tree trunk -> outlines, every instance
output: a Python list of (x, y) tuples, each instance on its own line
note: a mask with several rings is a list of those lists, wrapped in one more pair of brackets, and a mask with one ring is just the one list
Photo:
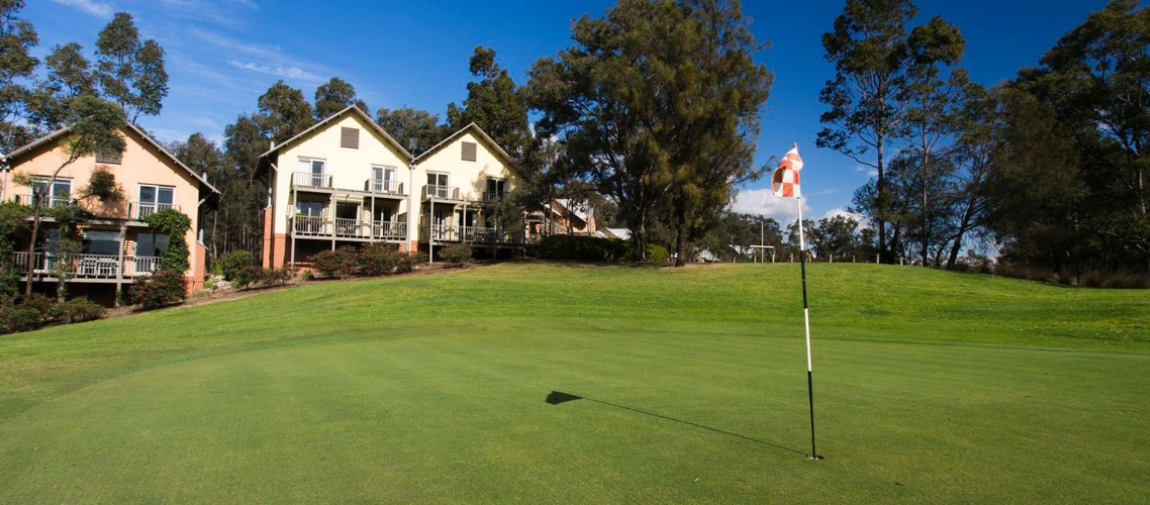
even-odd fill
[(885, 212), (884, 195), (885, 190), (884, 177), (884, 148), (881, 133), (878, 138), (877, 147), (877, 170), (876, 193), (876, 215), (878, 227), (878, 250), (881, 261), (887, 261), (886, 240)]

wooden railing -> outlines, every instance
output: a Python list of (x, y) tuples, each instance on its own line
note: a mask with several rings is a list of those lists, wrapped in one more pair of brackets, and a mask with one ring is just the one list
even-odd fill
[[(69, 278), (88, 279), (116, 279), (118, 272), (125, 278), (148, 275), (159, 269), (162, 258), (154, 256), (125, 256), (122, 267), (117, 255), (78, 254), (72, 255), (59, 255), (43, 252), (34, 254), (32, 264), (32, 273), (49, 276), (63, 274)], [(29, 270), (28, 252), (15, 252), (13, 264), (18, 274), (27, 274)]]

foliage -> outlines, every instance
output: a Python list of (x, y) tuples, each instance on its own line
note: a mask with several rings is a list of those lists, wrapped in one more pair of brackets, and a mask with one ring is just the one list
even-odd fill
[(236, 279), (236, 273), (242, 269), (249, 266), (254, 266), (255, 260), (253, 256), (249, 251), (241, 250), (235, 250), (224, 254), (215, 262), (213, 267), (217, 274), (222, 275), (226, 280), (231, 281)]
[(351, 105), (357, 105), (361, 111), (368, 113), (369, 109), (364, 101), (357, 97), (354, 87), (345, 81), (337, 77), (332, 77), (328, 82), (319, 86), (316, 90), (314, 98), (315, 108), (315, 119), (320, 122)]
[(232, 273), (231, 279), (234, 286), (238, 289), (243, 289), (251, 285), (259, 283), (262, 279), (263, 275), (263, 269), (259, 266), (249, 263), (238, 267)]
[(507, 71), (496, 63), (494, 49), (476, 46), (469, 62), (469, 67), (472, 75), (482, 80), (467, 84), (468, 95), (460, 107), (453, 103), (448, 105), (447, 120), (451, 130), (457, 130), (475, 122), (501, 147), (514, 157), (521, 158), (531, 138), (527, 114), (528, 108), (518, 88)]
[(258, 98), (259, 122), (263, 134), (277, 143), (281, 143), (312, 126), (316, 122), (311, 104), (306, 101), (302, 92), (287, 85), (283, 80), (279, 81)]
[(283, 268), (269, 268), (265, 269), (258, 266), (249, 264), (236, 271), (234, 284), (236, 288), (241, 289), (256, 287), (261, 287), (284, 286), (294, 275), (294, 270)]
[(401, 254), (396, 246), (391, 244), (376, 243), (366, 245), (357, 252), (355, 261), (359, 275), (370, 277), (382, 276), (392, 274), (395, 270)]
[(0, 303), (12, 300), (18, 291), (19, 274), (15, 271), (14, 258), (14, 240), (17, 230), (28, 229), (27, 217), (31, 214), (31, 207), (19, 204), (11, 200), (0, 202)]
[(685, 250), (687, 242), (703, 237), (727, 203), (732, 186), (758, 174), (749, 168), (758, 131), (760, 109), (767, 97), (771, 76), (764, 66), (754, 64), (753, 53), (759, 49), (736, 2), (708, 1), (651, 2), (644, 0), (623, 0), (599, 20), (585, 16), (574, 23), (572, 33), (576, 45), (551, 58), (542, 58), (531, 67), (527, 95), (531, 106), (544, 114), (535, 126), (541, 137), (561, 135), (565, 143), (564, 154), (551, 170), (593, 183), (599, 193), (610, 196), (619, 206), (634, 239), (635, 256), (643, 256), (651, 227), (672, 228), (677, 249)]
[(22, 82), (33, 77), (38, 63), (37, 59), (30, 54), (30, 50), (38, 43), (38, 35), (30, 22), (17, 16), (18, 11), (24, 8), (24, 0), (7, 0), (0, 3), (0, 152), (9, 152), (31, 140), (32, 131), (18, 120), (25, 118), (25, 107), (31, 92)]
[(311, 261), (313, 267), (321, 276), (331, 278), (340, 278), (349, 277), (355, 275), (358, 270), (357, 259), (358, 253), (355, 248), (345, 246), (332, 250), (323, 251), (312, 256)]
[(470, 243), (459, 243), (448, 246), (437, 251), (441, 259), (445, 261), (450, 265), (458, 267), (471, 262), (473, 253)]
[(161, 269), (174, 271), (181, 274), (189, 269), (189, 252), (186, 242), (185, 236), (191, 227), (191, 221), (189, 217), (176, 209), (165, 209), (144, 217), (143, 221), (159, 233), (165, 234), (169, 237), (167, 249), (161, 259)]
[(141, 305), (143, 309), (150, 310), (182, 302), (187, 298), (187, 280), (182, 272), (171, 269), (161, 269), (148, 276), (136, 281), (133, 288), (135, 303)]
[(645, 257), (647, 261), (655, 263), (660, 263), (668, 261), (670, 255), (666, 247), (658, 244), (653, 244), (649, 243), (646, 247), (646, 251)]
[(103, 318), (107, 311), (103, 306), (93, 302), (86, 298), (80, 297), (68, 301), (55, 304), (49, 312), (52, 319), (56, 322), (64, 324), (69, 324), (90, 321)]
[[(432, 114), (427, 111), (408, 107), (404, 107), (397, 109), (381, 108), (377, 110), (375, 119), (378, 124), (402, 145), (414, 154), (424, 151), (432, 147), (449, 135), (449, 126), (439, 124), (439, 116)], [(410, 144), (414, 139), (414, 145)]]
[(46, 78), (38, 84), (29, 101), (30, 116), (32, 122), (47, 130), (57, 130), (75, 121), (75, 112), (73, 108), (76, 99), (81, 96), (97, 96), (98, 78), (83, 53), (83, 48), (79, 43), (71, 42), (66, 44), (55, 46), (44, 61), (47, 73)]
[(126, 116), (134, 123), (141, 114), (156, 116), (161, 113), (162, 101), (168, 92), (168, 76), (165, 69), (163, 48), (154, 40), (140, 41), (139, 34), (131, 15), (125, 12), (118, 12), (99, 34), (96, 45), (97, 65), (100, 84), (105, 95), (122, 106)]
[(428, 258), (426, 254), (422, 252), (412, 252), (410, 253), (401, 253), (397, 259), (395, 273), (399, 274), (404, 273), (409, 273), (415, 270), (420, 265), (428, 263)]
[(540, 259), (557, 260), (570, 260), (584, 262), (615, 262), (628, 261), (633, 258), (632, 247), (627, 241), (586, 236), (568, 235), (550, 235), (542, 238), (539, 244), (539, 255)]

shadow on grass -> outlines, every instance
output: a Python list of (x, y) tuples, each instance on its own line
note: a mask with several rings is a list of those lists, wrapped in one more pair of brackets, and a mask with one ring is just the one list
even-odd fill
[(769, 442), (703, 425), (666, 416), (634, 408), (582, 396), (556, 391), (551, 391), (546, 398), (545, 402), (552, 405), (557, 405), (568, 402), (580, 400), (584, 400), (649, 416), (682, 424), (737, 438), (801, 455), (808, 456), (805, 452)]

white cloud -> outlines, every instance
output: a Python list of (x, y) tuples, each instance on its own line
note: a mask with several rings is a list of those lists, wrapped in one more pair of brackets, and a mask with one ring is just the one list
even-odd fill
[(96, 2), (92, 0), (51, 0), (58, 4), (74, 7), (91, 15), (102, 18), (110, 18), (113, 13), (113, 7), (108, 4)]
[(250, 62), (246, 63), (230, 60), (230, 64), (239, 68), (283, 78), (294, 79), (313, 82), (322, 82), (323, 78), (315, 74), (306, 71), (297, 67), (293, 67), (261, 65)]
[[(795, 198), (774, 197), (768, 188), (750, 190), (739, 190), (732, 202), (731, 207), (732, 211), (745, 214), (761, 215), (773, 218), (784, 226), (797, 220), (799, 211)], [(803, 213), (809, 213), (811, 209), (803, 199)], [(804, 216), (806, 220), (810, 216)]]

